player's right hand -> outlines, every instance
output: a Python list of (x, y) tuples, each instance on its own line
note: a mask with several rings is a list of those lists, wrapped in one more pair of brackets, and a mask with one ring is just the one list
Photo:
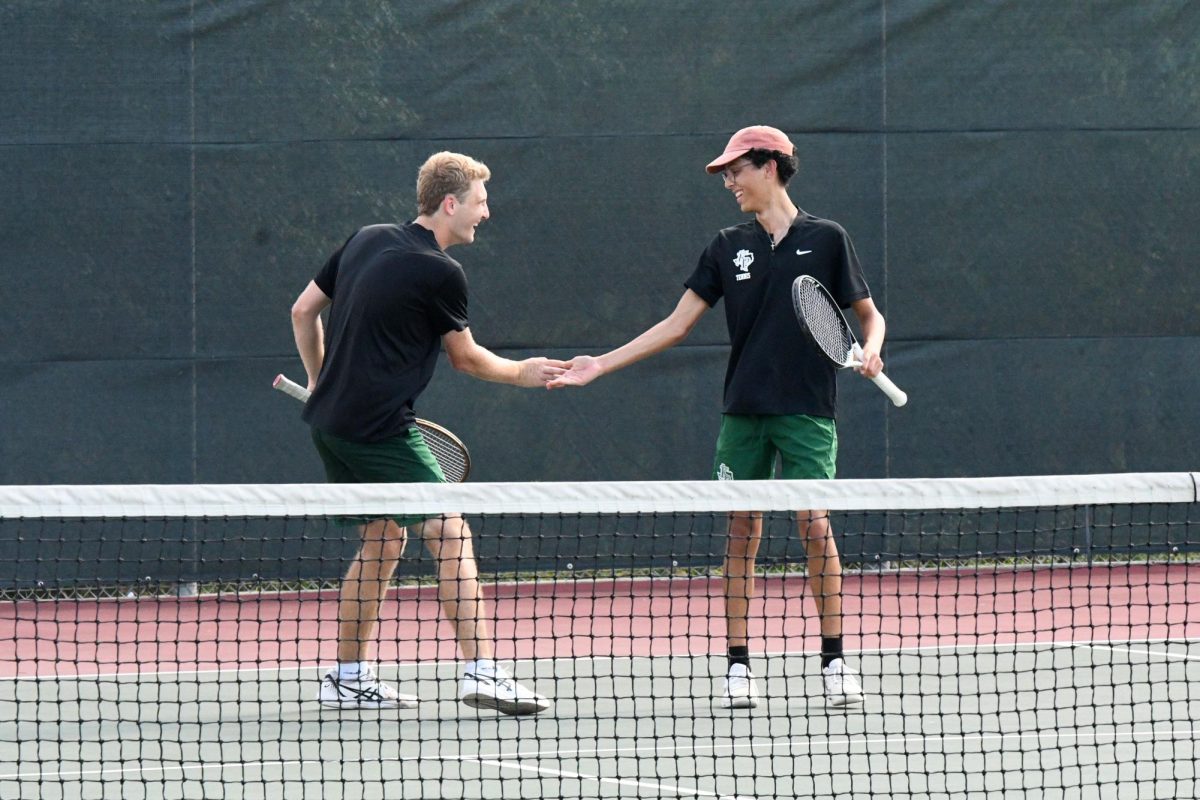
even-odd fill
[(569, 367), (567, 371), (546, 383), (547, 389), (554, 389), (572, 386), (583, 386), (600, 376), (603, 372), (599, 359), (585, 355), (580, 355), (573, 358), (567, 363)]
[(520, 362), (520, 370), (518, 380), (518, 385), (531, 388), (543, 385), (548, 381), (563, 374), (570, 363), (543, 357), (533, 357)]

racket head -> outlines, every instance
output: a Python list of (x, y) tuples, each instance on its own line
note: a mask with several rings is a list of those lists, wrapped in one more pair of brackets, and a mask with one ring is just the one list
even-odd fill
[(801, 275), (793, 282), (792, 289), (793, 306), (800, 326), (824, 354), (840, 367), (847, 367), (856, 363), (854, 352), (857, 342), (845, 318), (827, 289), (816, 279), (808, 275)]
[(456, 483), (465, 481), (470, 474), (471, 466), (470, 454), (464, 442), (451, 431), (438, 424), (419, 418), (415, 420), (417, 427), (434, 457), (440, 466), (447, 481)]

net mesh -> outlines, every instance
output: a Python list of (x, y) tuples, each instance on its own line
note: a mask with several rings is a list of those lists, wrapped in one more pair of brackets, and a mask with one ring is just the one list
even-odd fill
[[(518, 798), (674, 797), (763, 798), (1196, 797), (1196, 720), (1200, 715), (1200, 575), (1195, 473), (966, 480), (357, 486), (0, 487), (0, 798)], [(407, 546), (386, 591), (364, 653), (383, 682), (420, 699), (417, 708), (332, 709), (318, 702), (347, 623), (373, 591), (364, 559), (356, 581), (343, 580), (371, 532), (346, 524), (348, 516), (431, 519), (409, 527)], [(493, 642), (501, 670), (550, 707), (514, 716), (462, 703), (465, 673), (487, 669), (462, 660), (463, 642)], [(755, 706), (726, 708), (727, 646), (744, 597)], [(761, 512), (762, 533), (750, 591), (727, 553), (729, 530)], [(468, 523), (480, 572), (482, 603), (470, 614), (471, 572), (461, 569), (462, 518)], [(841, 624), (844, 673), (830, 686), (821, 666), (833, 618)], [(819, 561), (811, 547), (827, 519), (839, 552), (840, 586), (829, 552)], [(749, 704), (734, 686), (733, 706)]]

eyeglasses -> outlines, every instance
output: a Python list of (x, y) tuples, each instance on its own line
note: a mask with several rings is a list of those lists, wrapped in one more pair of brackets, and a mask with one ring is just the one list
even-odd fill
[(745, 161), (738, 164), (732, 165), (722, 170), (720, 174), (725, 183), (731, 183), (737, 178), (739, 174), (752, 165), (750, 161)]

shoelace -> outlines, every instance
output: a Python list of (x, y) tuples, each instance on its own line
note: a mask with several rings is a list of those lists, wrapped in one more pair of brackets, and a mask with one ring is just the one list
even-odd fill
[(498, 674), (494, 676), (476, 673), (469, 673), (464, 676), (481, 682), (488, 682), (497, 687), (515, 693), (515, 686), (512, 679), (507, 676), (502, 677)]
[(331, 679), (338, 690), (339, 694), (344, 692), (355, 698), (380, 701), (387, 699), (380, 689), (380, 682), (372, 675), (363, 674), (358, 681), (361, 687), (364, 682), (368, 684), (365, 688), (355, 688), (335, 678)]

